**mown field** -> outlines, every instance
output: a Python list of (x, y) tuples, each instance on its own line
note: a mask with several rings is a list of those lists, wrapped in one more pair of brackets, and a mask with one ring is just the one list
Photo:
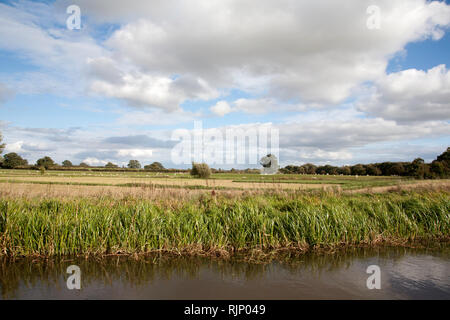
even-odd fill
[(145, 254), (160, 252), (228, 256), (238, 252), (272, 252), (287, 250), (303, 252), (311, 249), (380, 244), (403, 245), (421, 241), (450, 241), (450, 185), (448, 180), (421, 181), (391, 177), (363, 177), (284, 175), (272, 176), (217, 174), (207, 181), (193, 178), (186, 174), (79, 172), (48, 171), (43, 175), (36, 171), (4, 170), (0, 172), (0, 254), (7, 256), (35, 256)]
[[(350, 176), (316, 175), (282, 174), (267, 176), (256, 174), (244, 174), (222, 173), (213, 174), (209, 180), (194, 178), (187, 173), (171, 173), (133, 172), (64, 171), (46, 171), (43, 176), (38, 170), (0, 170), (0, 183), (19, 183), (58, 184), (110, 186), (141, 186), (166, 187), (200, 189), (239, 189), (243, 190), (254, 189), (314, 189), (321, 188), (349, 190), (354, 190), (367, 188), (393, 186), (418, 183), (418, 181), (407, 177), (388, 176)], [(448, 183), (450, 180), (439, 180), (439, 183)]]

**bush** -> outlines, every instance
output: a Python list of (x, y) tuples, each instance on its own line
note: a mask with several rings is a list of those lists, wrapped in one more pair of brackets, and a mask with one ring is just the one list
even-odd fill
[(200, 178), (205, 178), (205, 179), (209, 178), (211, 174), (211, 170), (207, 164), (205, 163), (192, 163), (192, 168), (190, 173), (192, 176), (196, 176)]

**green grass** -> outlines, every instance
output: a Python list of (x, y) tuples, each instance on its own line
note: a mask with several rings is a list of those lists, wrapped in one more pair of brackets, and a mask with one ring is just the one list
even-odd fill
[(221, 252), (231, 253), (244, 250), (302, 249), (348, 245), (373, 244), (385, 241), (392, 243), (408, 242), (420, 239), (448, 239), (450, 234), (450, 198), (448, 192), (410, 192), (399, 194), (395, 193), (371, 195), (296, 194), (270, 194), (237, 198), (216, 197), (204, 195), (197, 199), (181, 201), (167, 199), (156, 202), (133, 198), (115, 199), (108, 198), (63, 200), (59, 199), (0, 199), (0, 250), (2, 255), (17, 256), (39, 255), (44, 256), (61, 255), (143, 254), (157, 251), (207, 254)]
[[(221, 179), (228, 180), (235, 182), (262, 183), (285, 184), (330, 184), (339, 186), (344, 190), (353, 190), (357, 189), (384, 186), (389, 186), (407, 183), (413, 183), (418, 181), (408, 177), (386, 176), (350, 176), (316, 175), (286, 174), (268, 175), (268, 176), (251, 173), (240, 174), (234, 173), (217, 173), (211, 175), (211, 180)], [(131, 178), (142, 179), (141, 183), (148, 179), (167, 179), (174, 180), (197, 179), (186, 173), (170, 173), (138, 172), (110, 172), (88, 171), (67, 171), (47, 170), (44, 177), (66, 177)], [(42, 177), (38, 170), (10, 170), (4, 169), (0, 171), (0, 182), (14, 182), (14, 180), (20, 181), (20, 177)], [(107, 186), (112, 184), (100, 183), (77, 183), (80, 185), (96, 185)], [(61, 184), (74, 184), (70, 182), (68, 183), (58, 183)], [(204, 189), (211, 189), (208, 186)], [(238, 188), (228, 188), (231, 189), (240, 189)]]
[(134, 182), (117, 184), (105, 183), (83, 182), (71, 182), (49, 181), (33, 181), (10, 179), (0, 179), (0, 183), (4, 182), (5, 183), (29, 184), (46, 185), (62, 185), (85, 186), (101, 186), (124, 187), (149, 188), (150, 189), (154, 188), (169, 189), (167, 188), (176, 189), (199, 190), (244, 190), (243, 188), (233, 187), (214, 186), (192, 185), (179, 185), (175, 184), (171, 185), (167, 184), (147, 183)]

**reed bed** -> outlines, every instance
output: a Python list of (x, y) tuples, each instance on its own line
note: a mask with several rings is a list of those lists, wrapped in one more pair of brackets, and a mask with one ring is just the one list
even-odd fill
[(204, 194), (181, 200), (174, 198), (157, 200), (128, 197), (120, 198), (107, 197), (99, 198), (49, 199), (6, 198), (0, 199), (0, 252), (6, 256), (45, 256), (129, 254), (136, 255), (163, 252), (204, 255), (209, 254), (225, 256), (248, 250), (304, 250), (339, 246), (372, 245), (381, 243), (402, 244), (423, 239), (448, 241), (450, 234), (450, 193), (443, 191), (427, 191), (419, 192), (409, 191), (397, 193), (348, 195), (322, 192), (305, 194), (295, 193), (252, 194), (226, 197), (218, 195)]

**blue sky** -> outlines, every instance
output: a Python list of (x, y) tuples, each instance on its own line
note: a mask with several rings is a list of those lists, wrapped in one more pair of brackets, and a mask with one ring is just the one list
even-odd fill
[[(335, 1), (312, 3), (308, 1), (210, 1), (208, 5), (179, 0), (168, 3), (130, 0), (125, 7), (121, 1), (23, 1), (0, 1), (0, 130), (7, 145), (5, 152), (18, 152), (31, 163), (48, 154), (58, 162), (68, 159), (75, 163), (84, 162), (94, 165), (102, 165), (109, 161), (122, 165), (135, 158), (146, 164), (158, 160), (168, 167), (188, 166), (173, 162), (174, 132), (178, 129), (193, 130), (195, 121), (201, 121), (204, 128), (215, 128), (224, 132), (229, 128), (254, 129), (269, 125), (279, 132), (279, 157), (282, 165), (307, 163), (341, 165), (385, 161), (410, 161), (419, 156), (431, 162), (450, 145), (450, 54), (450, 5), (440, 1), (349, 1), (344, 5)], [(81, 9), (81, 30), (68, 30), (66, 8), (74, 3)], [(380, 9), (379, 28), (367, 28), (367, 6), (376, 4)], [(250, 163), (227, 165), (217, 160), (213, 167), (256, 167)], [(217, 148), (216, 143), (204, 148)]]

